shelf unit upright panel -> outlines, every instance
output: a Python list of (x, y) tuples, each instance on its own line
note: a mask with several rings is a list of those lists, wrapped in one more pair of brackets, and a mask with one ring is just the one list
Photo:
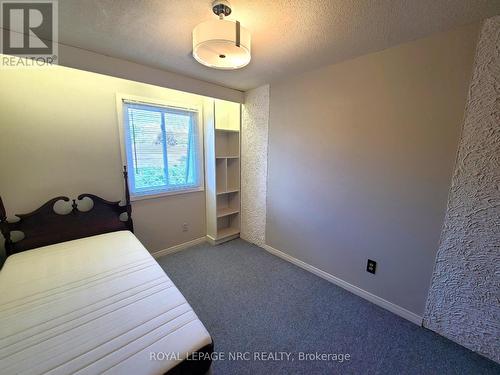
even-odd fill
[(203, 104), (204, 146), (205, 158), (205, 183), (206, 205), (206, 227), (207, 237), (214, 240), (217, 236), (217, 182), (215, 148), (215, 124), (214, 103), (213, 99), (206, 99)]
[(235, 191), (240, 190), (240, 162), (239, 158), (231, 158), (226, 160), (226, 191)]
[(216, 166), (215, 170), (216, 176), (216, 188), (217, 194), (221, 194), (227, 191), (228, 182), (227, 184), (227, 159), (223, 158), (216, 158)]

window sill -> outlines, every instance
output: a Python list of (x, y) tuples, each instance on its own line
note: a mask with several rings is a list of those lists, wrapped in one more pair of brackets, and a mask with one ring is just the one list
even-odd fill
[(138, 201), (143, 200), (160, 198), (164, 197), (169, 196), (184, 194), (196, 192), (201, 192), (205, 190), (203, 186), (201, 187), (184, 190), (172, 191), (159, 193), (144, 195), (135, 195), (131, 194), (130, 200), (133, 202), (134, 201)]

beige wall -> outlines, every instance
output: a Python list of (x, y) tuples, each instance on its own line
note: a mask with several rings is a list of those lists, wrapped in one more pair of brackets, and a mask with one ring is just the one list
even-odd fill
[[(110, 200), (122, 199), (124, 192), (121, 171), (122, 165), (116, 108), (116, 93), (127, 94), (156, 99), (194, 102), (201, 105), (202, 97), (145, 84), (62, 67), (51, 68), (0, 70), (0, 192), (9, 215), (31, 211), (50, 198), (59, 195), (74, 197), (83, 192), (94, 193)], [(133, 202), (133, 217), (137, 236), (151, 252), (205, 236), (205, 202), (204, 191)], [(182, 232), (182, 223), (189, 223), (189, 232)]]
[[(421, 316), (423, 312), (439, 240), (464, 112), (465, 102), (479, 25), (475, 24), (303, 74), (294, 78), (271, 84), (270, 97), (269, 150), (266, 243), (271, 246)], [(378, 261), (377, 275), (371, 275), (365, 271), (367, 258)]]

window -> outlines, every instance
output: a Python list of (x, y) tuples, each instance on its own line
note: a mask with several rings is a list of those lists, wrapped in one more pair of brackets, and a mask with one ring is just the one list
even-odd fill
[(124, 130), (123, 134), (126, 158), (129, 171), (129, 184), (132, 197), (140, 197), (198, 190), (203, 188), (201, 161), (202, 159), (199, 133), (198, 110), (184, 109), (129, 101), (123, 100), (123, 122)]

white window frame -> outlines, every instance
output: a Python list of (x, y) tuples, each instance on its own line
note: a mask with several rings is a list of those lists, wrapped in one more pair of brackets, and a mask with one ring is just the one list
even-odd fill
[(163, 107), (175, 109), (179, 110), (196, 111), (197, 115), (198, 139), (198, 151), (200, 167), (198, 170), (200, 186), (196, 188), (167, 191), (158, 193), (135, 195), (131, 189), (130, 193), (131, 201), (135, 201), (147, 199), (152, 199), (167, 196), (198, 192), (205, 190), (204, 172), (204, 157), (203, 122), (202, 109), (201, 105), (194, 105), (191, 103), (185, 103), (176, 101), (155, 99), (126, 94), (116, 93), (116, 99), (117, 113), (120, 143), (120, 148), (122, 164), (127, 166), (129, 173), (134, 173), (133, 166), (129, 166), (126, 151), (125, 127), (124, 112), (124, 102), (135, 102), (139, 104)]

